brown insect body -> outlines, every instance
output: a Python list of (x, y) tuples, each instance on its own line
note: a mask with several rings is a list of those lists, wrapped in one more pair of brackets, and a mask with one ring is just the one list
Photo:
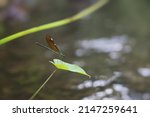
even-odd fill
[(46, 35), (46, 40), (48, 44), (48, 45), (54, 52), (59, 53), (60, 53), (60, 51), (56, 44), (55, 43), (53, 39), (50, 35)]
[(56, 53), (61, 55), (64, 56), (61, 52), (60, 49), (59, 49), (51, 36), (47, 34), (46, 36), (46, 40), (48, 44), (48, 45), (50, 48), (52, 50)]

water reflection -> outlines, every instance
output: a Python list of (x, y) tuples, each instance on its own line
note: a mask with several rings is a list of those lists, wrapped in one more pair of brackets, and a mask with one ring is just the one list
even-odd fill
[[(114, 75), (111, 77), (104, 80), (103, 79), (99, 80), (92, 81), (90, 80), (85, 81), (77, 86), (77, 89), (81, 89), (79, 90), (86, 88), (91, 88), (95, 87), (93, 88), (100, 87), (105, 87), (109, 85), (113, 82), (117, 80), (117, 77), (118, 79), (121, 75), (121, 73), (119, 72), (114, 72)], [(102, 78), (100, 75), (99, 78)]]
[(123, 52), (130, 52), (131, 50), (131, 48), (128, 43), (129, 43), (128, 40), (128, 36), (124, 35), (120, 36), (115, 36), (111, 38), (102, 38), (87, 40), (78, 41), (77, 44), (80, 48), (76, 50), (76, 55), (79, 56), (83, 56), (88, 55), (90, 51), (96, 52), (99, 53), (109, 53), (110, 57), (114, 59), (119, 57), (119, 56), (118, 52), (122, 51)]
[[(104, 80), (104, 79), (92, 81), (90, 80), (85, 81), (77, 86), (78, 91), (79, 90), (82, 90), (88, 88), (95, 88), (104, 89), (100, 91), (98, 91), (88, 96), (83, 98), (83, 100), (90, 99), (130, 99), (129, 94), (128, 96), (129, 90), (129, 89), (121, 84), (112, 84), (115, 82), (122, 76), (122, 73), (120, 72), (114, 72), (113, 76)], [(119, 96), (116, 95), (119, 94)]]
[(138, 73), (143, 77), (150, 77), (150, 68), (138, 68)]
[(108, 97), (113, 94), (113, 90), (111, 88), (107, 88), (109, 89), (105, 89), (104, 91), (97, 92), (89, 96), (83, 98), (83, 100), (90, 100), (103, 99), (107, 97)]
[(97, 92), (89, 96), (83, 98), (83, 100), (85, 100), (89, 99), (87, 100), (91, 99), (89, 100), (94, 99), (94, 100), (97, 99), (104, 99), (102, 100), (111, 99), (121, 99), (128, 100), (132, 98), (129, 96), (129, 89), (126, 87), (120, 84), (113, 84), (112, 87), (108, 88), (105, 89), (105, 90)]
[(129, 88), (125, 86), (124, 86), (121, 84), (113, 84), (113, 89), (117, 92), (119, 93), (121, 98), (119, 99), (125, 99), (123, 100), (131, 99), (129, 95)]

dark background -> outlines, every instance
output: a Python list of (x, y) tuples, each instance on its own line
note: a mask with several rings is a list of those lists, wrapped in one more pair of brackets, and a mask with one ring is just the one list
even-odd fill
[[(39, 42), (46, 45), (45, 36), (49, 32), (65, 55), (64, 61), (77, 64), (86, 70), (92, 77), (91, 79), (85, 76), (74, 73), (59, 70), (39, 93), (35, 99), (126, 99), (150, 99), (150, 41), (150, 0), (110, 0), (108, 4), (91, 15), (85, 18), (71, 24), (40, 32), (25, 36), (4, 45), (0, 46), (0, 99), (28, 99), (41, 85), (53, 71), (55, 68), (48, 61), (58, 57), (51, 52), (44, 49), (36, 45), (35, 42)], [(71, 16), (94, 3), (97, 0), (21, 0), (0, 0), (0, 38), (2, 38), (15, 33), (32, 27), (41, 25)]]

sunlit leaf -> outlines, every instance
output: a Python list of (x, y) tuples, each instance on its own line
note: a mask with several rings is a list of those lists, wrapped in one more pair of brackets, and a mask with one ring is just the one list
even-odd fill
[(65, 70), (69, 71), (74, 72), (85, 75), (89, 77), (92, 77), (86, 73), (82, 68), (76, 65), (68, 63), (58, 59), (53, 59), (53, 61), (49, 61), (58, 69)]

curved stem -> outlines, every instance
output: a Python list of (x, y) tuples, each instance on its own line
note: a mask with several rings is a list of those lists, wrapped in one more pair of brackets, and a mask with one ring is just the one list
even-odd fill
[(52, 72), (52, 73), (46, 80), (39, 88), (29, 99), (29, 100), (33, 100), (34, 98), (45, 85), (54, 74), (57, 70), (57, 69)]
[(0, 40), (0, 45), (4, 44), (8, 42), (16, 39), (20, 37), (22, 37), (26, 35), (34, 33), (40, 31), (53, 28), (64, 25), (71, 23), (80, 19), (86, 16), (91, 14), (97, 10), (105, 5), (109, 0), (98, 0), (97, 2), (84, 10), (76, 14), (71, 17), (67, 18), (57, 21), (50, 23), (35, 27), (19, 32), (4, 38)]

